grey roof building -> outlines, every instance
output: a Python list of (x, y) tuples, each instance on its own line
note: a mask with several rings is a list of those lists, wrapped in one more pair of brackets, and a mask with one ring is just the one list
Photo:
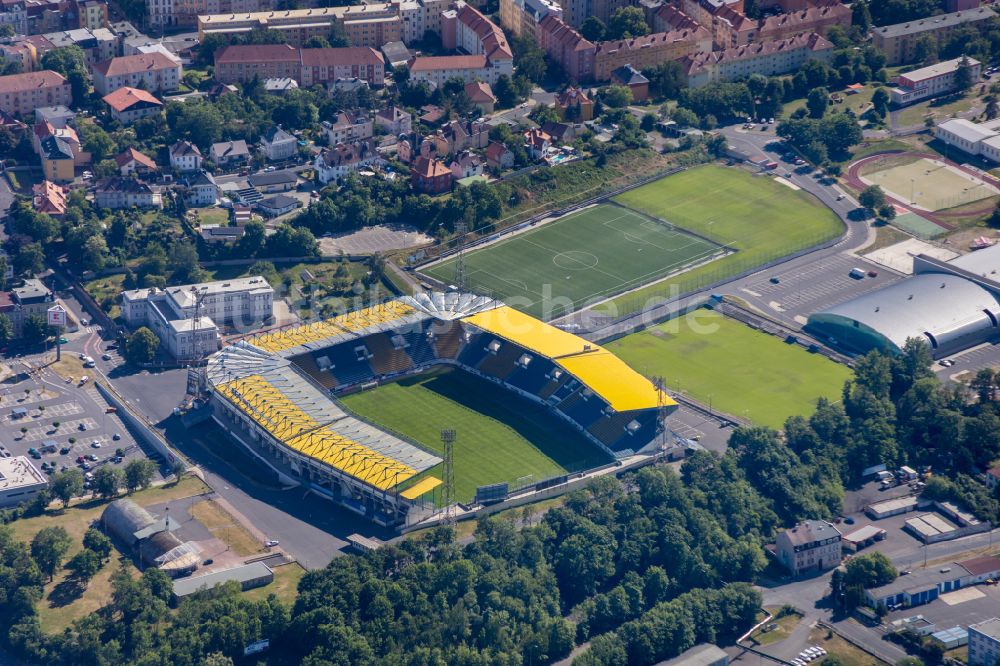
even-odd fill
[(657, 666), (726, 666), (729, 661), (728, 654), (714, 644), (704, 643), (690, 648), (676, 657), (669, 660), (660, 662)]
[(173, 583), (173, 594), (176, 599), (180, 599), (204, 590), (209, 590), (218, 585), (233, 581), (239, 583), (242, 590), (246, 590), (266, 585), (273, 581), (273, 571), (265, 564), (259, 561), (229, 569), (209, 573), (201, 575), (177, 579)]
[(917, 338), (927, 343), (935, 356), (943, 356), (1000, 337), (1000, 245), (946, 262), (923, 255), (914, 258), (915, 275), (810, 316), (806, 329), (838, 346), (863, 353), (873, 349), (899, 352), (909, 338)]

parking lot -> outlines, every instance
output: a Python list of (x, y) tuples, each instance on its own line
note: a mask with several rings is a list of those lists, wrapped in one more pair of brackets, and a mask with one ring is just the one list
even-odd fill
[(921, 614), (939, 630), (960, 626), (964, 627), (1000, 615), (1000, 586), (981, 584), (944, 595), (928, 604), (891, 612), (883, 622), (889, 625), (892, 621)]
[[(30, 456), (37, 468), (50, 475), (77, 466), (87, 473), (101, 465), (110, 464), (123, 466), (129, 460), (145, 455), (118, 417), (109, 407), (89, 380), (82, 384), (78, 374), (71, 381), (57, 374), (51, 365), (44, 365), (39, 356), (25, 362), (18, 360), (8, 366), (10, 374), (0, 385), (0, 439), (3, 443), (0, 456)], [(66, 351), (64, 359), (71, 355)]]

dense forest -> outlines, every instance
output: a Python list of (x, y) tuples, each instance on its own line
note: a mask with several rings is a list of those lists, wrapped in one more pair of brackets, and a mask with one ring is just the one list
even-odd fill
[(574, 663), (585, 665), (654, 664), (702, 641), (726, 643), (753, 624), (761, 599), (750, 584), (769, 566), (763, 547), (779, 529), (805, 518), (832, 518), (840, 512), (844, 488), (856, 484), (861, 468), (873, 463), (931, 465), (936, 473), (925, 492), (962, 501), (984, 518), (997, 519), (997, 499), (974, 476), (1000, 454), (998, 378), (988, 370), (978, 374), (966, 392), (943, 387), (933, 376), (926, 347), (914, 342), (898, 357), (872, 353), (858, 360), (855, 379), (845, 385), (843, 405), (821, 400), (812, 416), (788, 419), (783, 436), (761, 427), (734, 430), (726, 455), (696, 452), (676, 470), (667, 466), (651, 466), (618, 479), (603, 478), (569, 495), (535, 524), (522, 524), (526, 516), (482, 519), (471, 543), (458, 543), (448, 527), (393, 544), (367, 555), (336, 558), (327, 568), (306, 574), (291, 608), (272, 596), (264, 601), (248, 601), (234, 588), (222, 588), (169, 609), (169, 581), (154, 569), (135, 579), (123, 570), (112, 577), (112, 602), (59, 635), (44, 635), (33, 610), (53, 564), (43, 544), (18, 544), (8, 528), (0, 528), (0, 619), (8, 645), (30, 663), (188, 665), (241, 661), (243, 646), (260, 638), (270, 638), (272, 648), (260, 658), (274, 664), (343, 665), (386, 664), (417, 665), (541, 664), (565, 657), (577, 645), (590, 642)]

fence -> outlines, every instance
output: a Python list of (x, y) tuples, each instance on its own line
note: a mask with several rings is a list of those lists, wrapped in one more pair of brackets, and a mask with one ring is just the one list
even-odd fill
[(134, 435), (161, 456), (169, 464), (179, 461), (187, 468), (184, 459), (178, 454), (172, 450), (167, 442), (151, 423), (142, 416), (134, 411), (130, 405), (112, 388), (101, 382), (95, 382), (94, 385), (102, 396), (115, 408), (119, 417)]

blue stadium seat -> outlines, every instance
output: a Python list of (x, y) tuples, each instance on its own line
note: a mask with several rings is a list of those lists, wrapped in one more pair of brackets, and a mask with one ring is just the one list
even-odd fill
[(571, 401), (569, 399), (559, 406), (559, 409), (568, 417), (582, 427), (586, 428), (600, 418), (603, 418), (603, 409), (607, 406), (605, 402), (596, 396), (584, 397), (578, 393), (579, 399)]
[(531, 359), (526, 368), (518, 363), (505, 380), (511, 385), (532, 394), (539, 395), (542, 389), (552, 382), (548, 375), (555, 366), (550, 360), (536, 355), (530, 355)]
[(429, 342), (424, 331), (408, 331), (402, 334), (409, 346), (406, 350), (415, 365), (420, 366), (429, 364), (437, 360), (437, 355), (434, 349)]
[(458, 357), (458, 362), (471, 368), (475, 368), (482, 359), (487, 355), (486, 346), (495, 336), (488, 334), (473, 334), (462, 350)]
[(361, 340), (350, 340), (317, 353), (317, 357), (326, 356), (332, 364), (330, 371), (337, 380), (340, 385), (349, 385), (371, 380), (374, 376), (374, 372), (367, 359), (359, 360), (354, 349), (365, 342)]

